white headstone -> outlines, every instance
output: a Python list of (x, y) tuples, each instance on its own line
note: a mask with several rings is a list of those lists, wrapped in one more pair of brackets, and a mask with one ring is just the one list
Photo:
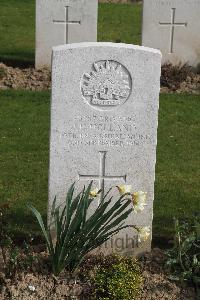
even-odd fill
[[(148, 193), (147, 206), (143, 213), (136, 215), (132, 213), (126, 224), (141, 226), (152, 226), (156, 153), (158, 114), (160, 81), (161, 57), (160, 51), (143, 47), (123, 44), (103, 43), (81, 43), (55, 47), (53, 51), (52, 83), (51, 126), (50, 159), (49, 196), (49, 207), (51, 207), (55, 195), (61, 203), (65, 200), (66, 192), (73, 182), (77, 181), (76, 187), (80, 190), (94, 179), (94, 187), (107, 191), (110, 187), (122, 184), (132, 185), (134, 191), (144, 191)], [(117, 234), (106, 246), (107, 252), (118, 250), (124, 253), (131, 253), (150, 249), (150, 241), (145, 243), (138, 249), (136, 245), (137, 234), (131, 227)], [(117, 188), (114, 188), (115, 194), (114, 199), (119, 196)]]
[(86, 42), (97, 42), (97, 24), (98, 4), (98, 0), (36, 0), (36, 55), (35, 62), (36, 68), (47, 67), (51, 67), (51, 59), (52, 47), (54, 46), (71, 43)]
[(143, 22), (142, 45), (159, 49), (161, 50), (163, 57), (163, 63), (171, 63), (175, 65), (183, 64), (187, 63), (196, 68), (200, 63), (200, 0), (143, 0)]

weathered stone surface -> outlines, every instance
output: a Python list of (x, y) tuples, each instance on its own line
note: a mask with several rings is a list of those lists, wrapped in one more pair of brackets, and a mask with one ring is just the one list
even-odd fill
[[(156, 154), (157, 131), (159, 98), (161, 59), (160, 51), (132, 45), (105, 43), (84, 43), (61, 46), (53, 48), (52, 85), (51, 123), (49, 198), (49, 208), (55, 196), (62, 203), (65, 199), (66, 191), (73, 182), (77, 180), (77, 188), (81, 189), (93, 179), (95, 187), (106, 190), (113, 186), (114, 199), (119, 196), (116, 185), (125, 184), (131, 184), (134, 191), (144, 191), (148, 193), (147, 208), (140, 214), (131, 214), (126, 224), (141, 226), (151, 226), (153, 213), (154, 185)], [(144, 243), (137, 248), (136, 242), (137, 236), (132, 227), (122, 231), (105, 246), (104, 252), (119, 251), (125, 253), (141, 252), (150, 249), (150, 241)]]
[(190, 65), (196, 67), (200, 64), (200, 22), (199, 18), (200, 14), (200, 0), (144, 0), (143, 17), (143, 22), (142, 45), (159, 49), (161, 50), (163, 57), (163, 63), (169, 62), (175, 65), (188, 63)]
[(97, 22), (98, 4), (98, 0), (36, 0), (36, 63), (35, 61), (36, 68), (47, 67), (51, 67), (51, 59), (52, 47), (54, 46), (71, 43), (86, 42), (96, 42), (97, 38)]

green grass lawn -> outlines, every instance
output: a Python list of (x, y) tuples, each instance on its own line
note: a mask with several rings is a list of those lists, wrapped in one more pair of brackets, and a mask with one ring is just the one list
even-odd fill
[(34, 0), (1, 0), (0, 3), (0, 53), (0, 61), (8, 62), (14, 65), (34, 64), (35, 31), (34, 27), (35, 15), (35, 7)]
[(121, 42), (140, 45), (141, 41), (141, 26), (142, 10), (142, 6), (137, 4), (125, 4), (121, 5), (117, 4), (99, 4), (98, 40), (98, 41), (115, 42)]
[[(7, 219), (9, 229), (17, 234), (25, 234), (28, 232), (37, 232), (38, 228), (32, 217), (25, 207), (25, 203), (30, 200), (46, 216), (48, 181), (48, 162), (49, 140), (49, 129), (50, 117), (49, 110), (50, 96), (49, 92), (30, 92), (2, 91), (0, 94), (0, 139), (1, 143), (0, 160), (0, 168), (1, 172), (0, 181), (0, 202), (4, 203), (8, 201), (11, 203), (11, 209)], [(192, 213), (200, 209), (199, 192), (200, 188), (199, 184), (200, 172), (199, 168), (200, 162), (200, 158), (199, 154), (200, 148), (200, 126), (199, 122), (200, 116), (200, 104), (198, 96), (180, 95), (161, 95), (160, 105), (158, 139), (155, 196), (154, 219), (154, 235), (169, 235), (172, 231), (173, 227), (172, 220), (173, 216), (182, 215), (184, 210), (187, 216), (192, 217)]]
[[(12, 65), (34, 65), (35, 41), (35, 0), (1, 0), (0, 3), (0, 42), (0, 61), (8, 63)], [(119, 41), (127, 43), (139, 44), (141, 36), (141, 5), (136, 4), (136, 5), (127, 4), (123, 5), (113, 4), (99, 4), (98, 40), (99, 41), (110, 41), (114, 42)]]

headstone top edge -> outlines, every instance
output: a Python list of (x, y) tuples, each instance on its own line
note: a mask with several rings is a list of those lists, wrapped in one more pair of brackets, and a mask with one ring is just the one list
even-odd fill
[(162, 57), (161, 51), (160, 50), (148, 47), (130, 44), (121, 43), (103, 42), (84, 42), (82, 43), (78, 43), (68, 44), (56, 46), (52, 48), (53, 52), (59, 52), (64, 50), (73, 49), (83, 48), (94, 47), (108, 47), (129, 49), (141, 51), (145, 52), (149, 52), (153, 54), (157, 54), (161, 56), (159, 57)]

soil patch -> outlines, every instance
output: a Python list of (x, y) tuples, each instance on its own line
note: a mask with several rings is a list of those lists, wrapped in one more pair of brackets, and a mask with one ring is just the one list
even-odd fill
[[(43, 257), (43, 263), (39, 263), (40, 272), (36, 266), (36, 268), (32, 267), (32, 270), (25, 272), (19, 272), (12, 278), (7, 278), (0, 272), (0, 299), (5, 300), (9, 299), (16, 300), (37, 300), (46, 299), (50, 300), (79, 299), (96, 299), (91, 297), (94, 288), (89, 280), (84, 282), (77, 279), (70, 279), (67, 273), (58, 278), (55, 278), (50, 274), (47, 261), (45, 263), (46, 253), (40, 253), (41, 257)], [(137, 300), (151, 300), (155, 299), (166, 300), (195, 300), (195, 295), (193, 287), (182, 287), (170, 281), (167, 275), (163, 270), (163, 266), (165, 261), (165, 256), (163, 251), (159, 249), (153, 249), (151, 253), (143, 257), (140, 261), (140, 263), (144, 280), (141, 294)], [(86, 259), (83, 266), (82, 273), (87, 269), (87, 266), (91, 267), (91, 262), (98, 262), (98, 258), (95, 257)]]
[[(38, 91), (48, 89), (50, 89), (51, 85), (51, 74), (49, 69), (45, 69), (37, 70), (33, 68), (23, 68), (25, 69), (9, 67), (2, 63), (0, 63), (0, 90), (12, 89), (19, 90), (19, 89), (26, 90)], [(181, 93), (200, 94), (200, 74), (194, 72), (190, 67), (186, 65), (181, 67), (175, 66), (169, 64), (162, 67), (161, 84), (161, 92), (164, 93), (175, 93), (173, 92)]]
[(185, 65), (181, 67), (177, 66), (173, 66), (169, 64), (165, 64), (167, 65), (162, 66), (161, 83), (161, 91), (166, 92), (188, 93), (196, 94), (200, 94), (200, 74), (194, 72), (192, 68), (187, 65)]
[(49, 70), (45, 69), (37, 70), (33, 68), (27, 68), (23, 69), (19, 68), (9, 67), (2, 63), (0, 63), (0, 90), (14, 89), (17, 90), (21, 89), (24, 90), (29, 90), (33, 91), (49, 89), (51, 85), (51, 75)]

